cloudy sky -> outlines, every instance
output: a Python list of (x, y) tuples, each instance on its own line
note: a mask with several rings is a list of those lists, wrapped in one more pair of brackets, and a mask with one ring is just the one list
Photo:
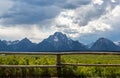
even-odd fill
[(0, 39), (11, 40), (15, 40), (19, 39), (20, 40), (25, 37), (29, 38), (31, 41), (35, 42), (39, 42), (46, 38), (50, 35), (57, 31), (60, 32), (67, 34), (67, 36), (75, 40), (79, 40), (81, 42), (86, 43), (90, 43), (94, 41), (100, 37), (103, 37), (108, 38), (114, 41), (120, 41), (120, 0), (0, 0)]

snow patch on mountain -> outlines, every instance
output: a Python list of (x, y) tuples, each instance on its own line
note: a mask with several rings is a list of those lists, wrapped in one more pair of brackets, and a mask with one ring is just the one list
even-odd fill
[(116, 44), (118, 46), (120, 46), (120, 41), (116, 42), (113, 43)]
[(57, 42), (60, 40), (55, 36), (54, 41)]

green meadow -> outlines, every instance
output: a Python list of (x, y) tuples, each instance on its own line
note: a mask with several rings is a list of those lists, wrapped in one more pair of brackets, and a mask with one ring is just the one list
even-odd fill
[[(62, 77), (73, 78), (73, 77), (82, 78), (92, 77), (96, 78), (100, 77), (105, 78), (115, 78), (120, 77), (120, 67), (111, 67), (103, 66), (105, 67), (91, 66), (87, 66), (89, 67), (83, 66), (72, 66), (64, 65), (66, 66), (62, 66), (61, 73), (61, 75)], [(0, 55), (0, 65), (56, 65), (56, 56), (52, 55)], [(9, 78), (16, 77), (17, 78), (22, 77), (27, 77), (25, 78), (33, 77), (37, 77), (35, 78), (42, 77), (56, 77), (57, 75), (56, 71), (57, 72), (56, 68), (0, 68), (0, 77), (11, 77)], [(83, 55), (62, 55), (61, 58), (61, 62), (63, 63), (67, 63), (84, 64), (120, 64), (120, 56), (118, 55), (92, 55), (86, 54), (88, 55), (81, 54)]]

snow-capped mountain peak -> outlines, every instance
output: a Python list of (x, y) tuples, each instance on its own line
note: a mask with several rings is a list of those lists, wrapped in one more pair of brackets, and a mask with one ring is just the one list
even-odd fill
[(78, 42), (79, 41), (74, 41), (71, 39), (70, 39), (64, 34), (60, 32), (56, 32), (52, 35), (51, 35), (46, 39), (45, 39), (34, 48), (33, 50), (40, 51), (76, 51), (80, 50), (78, 51), (85, 50), (87, 49), (85, 48), (87, 47), (83, 46), (84, 45)]

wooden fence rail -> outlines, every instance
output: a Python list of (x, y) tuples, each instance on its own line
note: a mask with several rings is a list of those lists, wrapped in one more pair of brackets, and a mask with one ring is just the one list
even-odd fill
[(0, 68), (57, 68), (57, 73), (58, 77), (61, 77), (61, 70), (62, 66), (68, 65), (71, 66), (104, 66), (102, 67), (106, 66), (104, 67), (109, 66), (120, 66), (120, 64), (77, 64), (65, 63), (61, 63), (61, 56), (64, 55), (75, 55), (78, 54), (76, 55), (81, 54), (98, 55), (120, 55), (120, 52), (0, 52), (0, 55), (55, 55), (56, 57), (56, 65), (0, 65)]

